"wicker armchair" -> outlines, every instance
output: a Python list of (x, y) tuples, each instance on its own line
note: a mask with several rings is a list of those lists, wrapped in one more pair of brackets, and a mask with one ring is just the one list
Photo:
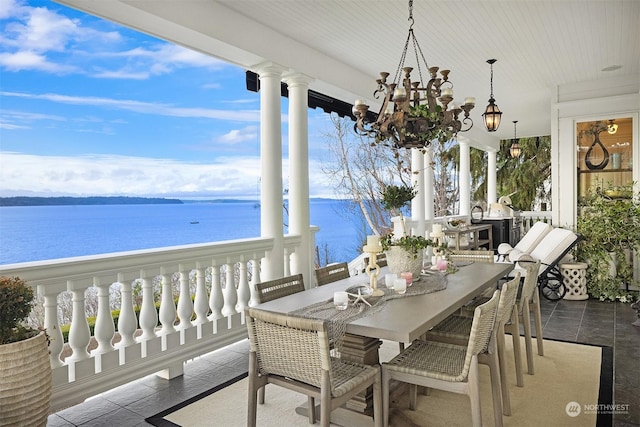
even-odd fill
[[(490, 369), (493, 395), (495, 425), (502, 426), (502, 414), (511, 415), (509, 390), (507, 385), (504, 332), (505, 325), (513, 317), (518, 317), (515, 305), (519, 287), (520, 278), (518, 273), (515, 278), (503, 284), (501, 289), (493, 335), (490, 346), (483, 352), (478, 355), (478, 363), (488, 365)], [(458, 315), (452, 315), (434, 327), (426, 336), (426, 340), (454, 343), (460, 345), (466, 345), (472, 326), (472, 318)], [(516, 368), (517, 374), (522, 375), (521, 369)], [(516, 357), (516, 365), (520, 359)]]
[(302, 273), (273, 280), (262, 282), (256, 284), (257, 298), (259, 303), (263, 303), (299, 292), (301, 292), (305, 290)]
[(324, 267), (319, 268), (315, 270), (315, 274), (317, 283), (317, 286), (320, 286), (337, 281), (338, 280), (349, 278), (350, 274), (347, 261), (342, 263), (330, 264)]
[(447, 258), (452, 261), (466, 261), (479, 262), (494, 263), (494, 252), (491, 250), (452, 250), (447, 254)]
[(309, 397), (309, 423), (315, 423), (315, 398), (320, 400), (320, 422), (323, 427), (329, 427), (331, 412), (368, 387), (373, 386), (374, 400), (374, 422), (377, 427), (382, 425), (381, 376), (379, 366), (367, 366), (330, 357), (328, 321), (296, 317), (250, 308), (245, 309), (250, 346), (248, 405), (248, 426), (252, 427), (256, 426), (257, 409), (257, 391), (269, 383), (275, 384), (305, 394)]
[(478, 368), (478, 354), (484, 351), (488, 346), (494, 327), (500, 291), (495, 291), (491, 300), (475, 309), (473, 320), (468, 342), (466, 346), (430, 341), (416, 340), (411, 345), (390, 361), (382, 364), (382, 377), (384, 425), (388, 427), (389, 403), (389, 385), (391, 380), (406, 382), (411, 384), (411, 409), (414, 409), (417, 396), (417, 386), (423, 386), (462, 394), (466, 394), (470, 396), (473, 426), (481, 426), (482, 422), (480, 403)]

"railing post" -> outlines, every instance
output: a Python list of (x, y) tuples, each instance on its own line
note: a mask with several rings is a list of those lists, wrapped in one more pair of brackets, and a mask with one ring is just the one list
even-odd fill
[(212, 268), (212, 278), (211, 291), (209, 299), (209, 308), (211, 309), (211, 313), (208, 317), (209, 320), (215, 320), (223, 317), (222, 310), (224, 302), (223, 295), (221, 287), (220, 278), (220, 269), (214, 261)]
[(193, 326), (191, 319), (193, 312), (193, 303), (191, 296), (189, 278), (189, 270), (185, 271), (184, 266), (180, 265), (179, 268), (179, 274), (180, 292), (178, 298), (178, 308), (177, 312), (180, 322), (178, 328), (183, 330)]
[(155, 305), (155, 300), (153, 290), (153, 283), (152, 278), (147, 276), (145, 272), (141, 270), (142, 290), (142, 301), (139, 318), (140, 327), (142, 330), (142, 335), (138, 338), (142, 341), (148, 340), (156, 337), (155, 329), (158, 324), (158, 314)]
[(38, 285), (38, 293), (44, 297), (44, 326), (49, 337), (50, 341), (49, 347), (51, 367), (54, 369), (64, 365), (60, 358), (64, 345), (64, 339), (60, 327), (58, 319), (58, 307), (57, 298), (61, 291), (58, 287), (50, 286)]
[(205, 283), (205, 277), (206, 269), (198, 265), (196, 272), (196, 288), (194, 308), (196, 315), (195, 324), (203, 324), (207, 322), (207, 315), (209, 307), (207, 299), (207, 293)]
[(134, 336), (137, 328), (137, 321), (134, 308), (132, 294), (132, 288), (131, 281), (119, 277), (118, 280), (120, 284), (121, 294), (121, 301), (120, 314), (118, 320), (118, 331), (121, 337), (121, 341), (117, 345), (118, 348), (122, 348), (136, 343)]
[(225, 264), (226, 270), (226, 274), (225, 287), (223, 291), (224, 297), (224, 305), (222, 309), (222, 315), (226, 317), (236, 313), (237, 291), (235, 286), (234, 275), (234, 264), (229, 261)]
[(90, 330), (85, 311), (85, 292), (88, 286), (83, 285), (79, 285), (74, 281), (69, 280), (67, 284), (68, 289), (72, 294), (72, 316), (71, 325), (69, 333), (69, 344), (73, 352), (66, 360), (75, 362), (85, 360), (89, 358), (89, 354), (87, 350), (91, 338)]
[(114, 350), (112, 343), (113, 338), (115, 334), (115, 328), (113, 319), (111, 314), (110, 301), (110, 289), (111, 283), (105, 285), (101, 283), (100, 278), (96, 277), (94, 280), (94, 285), (97, 289), (98, 309), (94, 331), (94, 335), (98, 345), (92, 354), (103, 354)]
[(256, 284), (260, 282), (260, 261), (259, 256), (255, 255), (252, 261), (252, 276), (250, 284), (251, 299), (250, 304), (252, 306), (257, 305), (258, 303), (256, 288)]
[(174, 325), (176, 317), (176, 309), (173, 297), (171, 278), (171, 274), (163, 271), (162, 274), (162, 291), (159, 318), (163, 328), (160, 331), (160, 335), (166, 335), (175, 331)]
[(236, 306), (236, 310), (241, 313), (248, 305), (250, 297), (250, 291), (248, 282), (247, 271), (247, 264), (243, 255), (240, 260), (239, 267), (238, 299), (238, 303)]

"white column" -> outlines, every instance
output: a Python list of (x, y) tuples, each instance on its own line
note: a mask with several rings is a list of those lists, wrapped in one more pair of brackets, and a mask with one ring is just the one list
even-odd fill
[(488, 156), (487, 165), (487, 210), (491, 203), (495, 203), (497, 200), (497, 168), (496, 164), (497, 150), (488, 150), (487, 153)]
[(285, 76), (284, 81), (288, 84), (289, 98), (289, 124), (288, 128), (289, 138), (289, 234), (301, 235), (301, 246), (294, 252), (291, 270), (293, 274), (302, 273), (306, 287), (310, 287), (314, 279), (314, 265), (312, 258), (313, 249), (311, 245), (310, 228), (309, 185), (308, 113), (308, 88), (312, 79), (307, 76), (297, 73), (293, 73)]
[(470, 215), (470, 147), (468, 142), (459, 141), (460, 149), (460, 170), (459, 178), (460, 200), (460, 207), (459, 211), (460, 215)]
[(261, 173), (261, 236), (274, 239), (273, 250), (268, 252), (262, 265), (263, 271), (262, 280), (270, 280), (283, 276), (283, 253), (284, 246), (283, 207), (282, 155), (281, 126), (281, 78), (284, 68), (272, 63), (263, 63), (253, 69), (259, 75), (260, 85), (260, 97)]
[(432, 160), (433, 150), (430, 146), (423, 155), (424, 169), (424, 191), (425, 197), (424, 201), (425, 217), (428, 220), (433, 220), (434, 216), (434, 172)]
[(417, 192), (416, 197), (412, 200), (411, 205), (412, 222), (413, 226), (412, 233), (416, 236), (425, 236), (425, 189), (424, 178), (425, 174), (424, 165), (424, 156), (421, 150), (413, 148), (415, 149), (411, 149), (412, 183), (414, 188)]

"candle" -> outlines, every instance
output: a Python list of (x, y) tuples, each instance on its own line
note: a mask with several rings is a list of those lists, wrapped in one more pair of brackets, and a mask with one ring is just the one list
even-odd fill
[(380, 245), (380, 240), (379, 236), (375, 235), (369, 235), (371, 236), (367, 236), (367, 246), (373, 248), (378, 248)]
[(364, 105), (365, 105), (365, 103), (363, 99), (356, 99), (355, 102), (355, 106)]
[(394, 104), (391, 102), (389, 102), (386, 107), (385, 112), (386, 114), (391, 115), (394, 113)]
[(475, 97), (469, 97), (465, 98), (465, 104), (468, 104), (475, 105), (476, 99), (475, 101)]
[(394, 283), (397, 278), (397, 275), (392, 273), (386, 273), (384, 277), (386, 287), (390, 289), (393, 289), (394, 287)]
[(452, 97), (453, 95), (453, 90), (450, 88), (446, 88), (441, 90), (441, 96), (447, 96)]
[(440, 224), (433, 224), (432, 229), (432, 234), (438, 236), (436, 235), (440, 235), (442, 232), (442, 225)]
[(413, 276), (412, 272), (403, 272), (400, 274), (401, 278), (405, 279), (405, 281), (407, 286), (412, 286)]
[(344, 310), (347, 308), (348, 304), (348, 296), (347, 292), (343, 291), (338, 291), (340, 292), (334, 292), (334, 303), (335, 307), (339, 310)]
[(440, 258), (437, 262), (437, 268), (438, 270), (443, 272), (446, 271), (448, 263), (447, 264), (447, 260), (441, 259)]
[(394, 281), (394, 285), (393, 287), (394, 291), (398, 294), (404, 294), (406, 291), (406, 280), (402, 278), (396, 278)]

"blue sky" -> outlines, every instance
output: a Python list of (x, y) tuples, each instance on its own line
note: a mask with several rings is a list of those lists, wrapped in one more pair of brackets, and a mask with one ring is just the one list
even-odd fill
[[(0, 0), (0, 196), (114, 195), (195, 198), (256, 198), (260, 171), (259, 148), (259, 95), (246, 90), (244, 69), (137, 32), (50, 1)], [(321, 159), (328, 159), (323, 134), (329, 130), (328, 116), (320, 110), (309, 110), (310, 190), (312, 196), (332, 196), (321, 170)], [(287, 100), (283, 99), (283, 154), (287, 156)], [(285, 159), (284, 181), (286, 186), (287, 164)]]

